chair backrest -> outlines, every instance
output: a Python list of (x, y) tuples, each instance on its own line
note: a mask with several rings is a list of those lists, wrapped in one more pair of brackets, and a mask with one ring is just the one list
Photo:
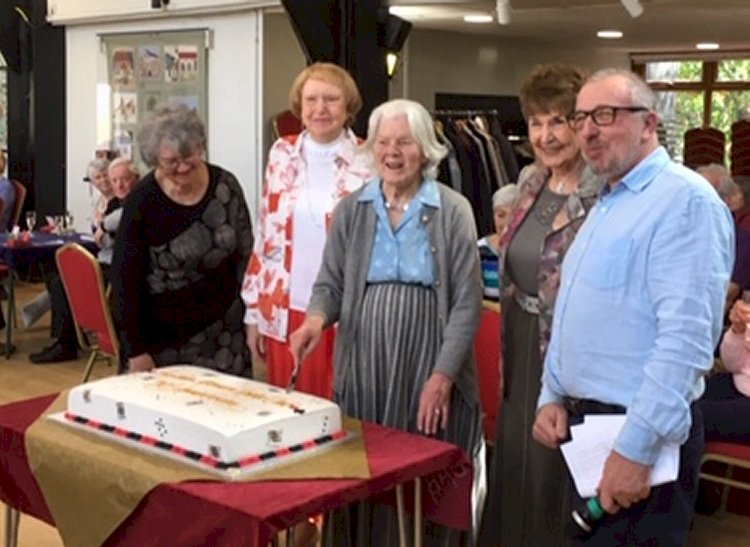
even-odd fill
[(14, 226), (19, 224), (20, 219), (27, 193), (27, 188), (19, 181), (15, 179), (11, 180), (16, 192), (16, 197), (12, 213), (9, 217), (9, 223), (8, 230), (12, 230)]
[[(106, 296), (105, 286), (100, 265), (94, 256), (83, 247), (75, 243), (68, 243), (57, 249), (56, 258), (58, 268), (71, 309), (79, 341), (82, 347), (95, 350), (119, 359), (119, 345)], [(96, 346), (91, 345), (85, 333), (96, 335)]]
[(301, 133), (303, 129), (303, 126), (301, 120), (289, 110), (285, 110), (275, 116), (273, 120), (273, 127), (275, 135), (278, 138), (289, 135), (293, 135)]

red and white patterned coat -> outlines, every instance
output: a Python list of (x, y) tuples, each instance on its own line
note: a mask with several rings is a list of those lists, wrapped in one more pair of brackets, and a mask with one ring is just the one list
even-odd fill
[[(283, 342), (287, 340), (290, 297), (290, 275), (292, 260), (293, 219), (295, 206), (301, 190), (305, 186), (307, 169), (302, 154), (305, 133), (289, 136), (276, 140), (270, 151), (256, 230), (254, 247), (243, 282), (242, 295), (246, 305), (245, 324), (258, 324), (260, 333)], [(359, 150), (359, 140), (351, 130), (347, 130), (347, 137), (336, 160), (335, 187), (332, 207), (327, 216), (331, 215), (334, 207), (342, 199), (374, 177), (370, 155)]]

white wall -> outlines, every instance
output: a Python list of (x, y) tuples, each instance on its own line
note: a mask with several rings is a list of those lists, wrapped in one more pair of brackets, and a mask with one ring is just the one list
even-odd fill
[(263, 158), (265, 159), (273, 139), (272, 132), (272, 121), (275, 115), (289, 108), (289, 90), (296, 76), (306, 65), (305, 55), (292, 29), (288, 18), (285, 12), (276, 10), (264, 13), (263, 21), (263, 59), (264, 69), (262, 73), (263, 81), (263, 116), (265, 148)]
[[(536, 64), (554, 62), (571, 64), (591, 71), (606, 67), (629, 68), (629, 59), (626, 52), (604, 48), (590, 50), (571, 46), (567, 48), (536, 43), (505, 40), (489, 35), (480, 34), (452, 33), (413, 29), (408, 38), (403, 51), (403, 64), (389, 86), (390, 97), (404, 97), (419, 101), (430, 110), (434, 109), (434, 96), (436, 92), (506, 95), (517, 95), (523, 80)], [(267, 98), (264, 108), (264, 118), (270, 120), (273, 113), (285, 108), (289, 85), (296, 71), (304, 67), (304, 57), (287, 17), (284, 12), (270, 12), (265, 15), (265, 23), (268, 33), (264, 40), (265, 58), (269, 65), (264, 77), (264, 92)]]
[(97, 141), (96, 94), (97, 83), (106, 81), (106, 59), (99, 46), (98, 34), (208, 28), (212, 31), (213, 43), (208, 52), (208, 160), (233, 172), (239, 179), (254, 218), (260, 189), (259, 175), (261, 171), (261, 82), (259, 77), (262, 67), (259, 42), (262, 35), (262, 20), (257, 9), (244, 12), (204, 17), (174, 17), (166, 19), (72, 26), (66, 28), (67, 89), (67, 207), (75, 216), (77, 230), (87, 229), (86, 220), (90, 215), (89, 185), (81, 182), (87, 164), (92, 158)]
[(162, 7), (153, 8), (152, 0), (47, 0), (47, 21), (53, 24), (62, 24), (112, 21), (121, 22), (126, 19), (139, 19), (161, 17), (173, 17), (178, 14), (186, 15), (207, 14), (215, 14), (261, 7), (272, 5), (279, 5), (279, 0), (161, 0), (157, 3)]
[(489, 35), (453, 33), (448, 38), (444, 32), (413, 30), (408, 38), (404, 61), (406, 96), (420, 102), (431, 111), (434, 107), (434, 96), (435, 92), (507, 95), (517, 95), (523, 80), (535, 64), (555, 62), (570, 64), (592, 71), (601, 68), (610, 67), (629, 68), (629, 59), (625, 52), (603, 48), (594, 50), (572, 47), (566, 48), (554, 47), (536, 43), (502, 40)]

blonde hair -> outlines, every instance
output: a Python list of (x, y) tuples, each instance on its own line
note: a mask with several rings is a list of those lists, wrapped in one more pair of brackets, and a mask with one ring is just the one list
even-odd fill
[(300, 72), (295, 79), (289, 93), (290, 110), (299, 118), (301, 118), (302, 88), (309, 79), (316, 79), (335, 86), (343, 91), (346, 102), (346, 108), (348, 116), (347, 123), (351, 126), (363, 105), (361, 95), (355, 82), (346, 70), (335, 64), (326, 62), (316, 62)]

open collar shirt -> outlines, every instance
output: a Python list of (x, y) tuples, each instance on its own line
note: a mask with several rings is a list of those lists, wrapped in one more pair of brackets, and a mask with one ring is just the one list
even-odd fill
[(716, 193), (697, 174), (671, 161), (663, 148), (659, 147), (627, 174), (612, 190), (606, 186), (563, 260), (561, 285), (554, 314), (550, 347), (546, 357), (539, 406), (560, 401), (566, 396), (591, 399), (627, 407), (627, 420), (615, 443), (615, 450), (624, 457), (646, 465), (652, 465), (663, 443), (682, 444), (689, 436), (691, 403), (701, 395), (704, 387), (702, 379), (713, 363), (713, 352), (721, 332), (725, 293), (735, 256), (732, 217)]

